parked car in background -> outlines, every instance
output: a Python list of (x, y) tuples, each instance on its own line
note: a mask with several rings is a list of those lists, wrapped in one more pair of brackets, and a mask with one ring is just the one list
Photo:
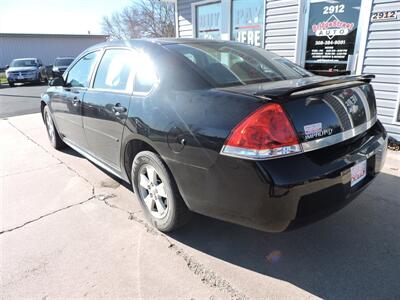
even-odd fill
[(75, 57), (57, 57), (54, 62), (52, 69), (53, 77), (62, 76), (65, 71), (72, 62), (73, 62), (74, 58)]
[(10, 87), (13, 87), (15, 83), (28, 83), (26, 82), (35, 83), (41, 83), (43, 80), (41, 73), (43, 65), (40, 59), (36, 58), (20, 58), (18, 59), (14, 59), (8, 67), (7, 65), (5, 73)]
[(344, 76), (333, 78), (314, 75), (286, 59), (260, 48), (234, 42), (187, 39), (155, 39), (104, 43), (91, 47), (79, 56), (63, 75), (50, 82), (51, 87), (42, 95), (41, 110), (51, 144), (58, 149), (67, 144), (98, 165), (131, 184), (147, 216), (154, 226), (162, 231), (171, 231), (187, 222), (191, 211), (267, 231), (279, 232), (318, 220), (344, 207), (369, 185), (381, 170), (385, 159), (388, 138), (385, 130), (378, 119), (374, 93), (370, 82), (373, 76)]
[(54, 66), (50, 65), (47, 65), (40, 68), (41, 76), (42, 80), (46, 83), (53, 78), (53, 74), (52, 67)]

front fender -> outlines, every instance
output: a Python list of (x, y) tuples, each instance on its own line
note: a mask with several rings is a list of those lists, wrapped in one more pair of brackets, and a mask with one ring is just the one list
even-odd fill
[[(41, 110), (42, 118), (44, 117), (43, 114), (43, 110), (46, 105), (49, 105), (50, 98), (48, 94), (46, 92), (41, 94)], [(50, 106), (49, 107), (50, 109)]]
[[(56, 118), (54, 117), (54, 113), (51, 104), (51, 97), (47, 91), (41, 94), (41, 112), (43, 121), (44, 121), (44, 117), (43, 112), (45, 106), (49, 106), (48, 107), (52, 115), (52, 118), (56, 129), (58, 133), (60, 132), (59, 129)], [(60, 134), (61, 138), (63, 137)]]

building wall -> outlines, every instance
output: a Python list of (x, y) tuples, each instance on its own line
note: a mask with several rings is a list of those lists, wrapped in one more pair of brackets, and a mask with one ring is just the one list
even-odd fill
[[(400, 123), (395, 123), (395, 116), (399, 109), (400, 87), (400, 21), (394, 21), (390, 22), (382, 22), (370, 23), (368, 32), (368, 36), (362, 73), (368, 73), (375, 74), (376, 78), (371, 82), (374, 88), (377, 101), (378, 117), (384, 125), (390, 135), (400, 141)], [(371, 13), (390, 10), (400, 10), (400, 1), (380, 0), (374, 0)]]
[(266, 18), (265, 37), (265, 48), (282, 56), (295, 62), (296, 43), (298, 30), (299, 8), (299, 0), (266, 0), (266, 10), (265, 14)]
[(39, 58), (47, 65), (53, 64), (54, 60), (57, 56), (76, 56), (90, 46), (105, 41), (105, 36), (79, 36), (57, 35), (36, 35), (0, 34), (0, 68), (10, 63), (14, 58), (33, 57)]
[(177, 3), (177, 14), (178, 12), (177, 23), (177, 36), (180, 37), (185, 38), (189, 38), (193, 37), (192, 15), (191, 14), (191, 4), (199, 1), (195, 0), (178, 0)]

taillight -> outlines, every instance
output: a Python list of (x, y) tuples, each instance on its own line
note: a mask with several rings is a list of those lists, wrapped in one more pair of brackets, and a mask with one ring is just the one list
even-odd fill
[(282, 107), (278, 104), (274, 103), (270, 103), (263, 106), (250, 115), (235, 127), (226, 141), (221, 151), (221, 154), (250, 159), (264, 159), (297, 153), (302, 151), (295, 131)]

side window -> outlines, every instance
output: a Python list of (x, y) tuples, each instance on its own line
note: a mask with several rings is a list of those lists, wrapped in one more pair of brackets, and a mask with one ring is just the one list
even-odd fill
[(119, 91), (128, 91), (132, 90), (133, 80), (133, 74), (134, 56), (132, 52), (128, 50), (122, 49), (110, 49), (105, 52), (99, 65), (96, 75), (94, 83), (93, 88), (103, 89), (107, 89)]
[(150, 92), (154, 85), (156, 85), (158, 81), (158, 77), (153, 63), (149, 56), (140, 53), (138, 61), (136, 74), (135, 79), (135, 92), (143, 92), (145, 93)]
[(95, 65), (96, 61), (99, 51), (95, 51), (88, 54), (83, 57), (72, 67), (67, 76), (66, 83), (67, 87), (88, 87), (90, 79), (90, 76)]

